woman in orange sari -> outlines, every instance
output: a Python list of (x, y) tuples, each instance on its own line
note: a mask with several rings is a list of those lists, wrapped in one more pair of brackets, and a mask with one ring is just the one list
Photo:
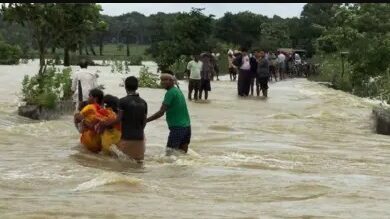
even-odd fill
[[(88, 105), (85, 106), (80, 112), (75, 115), (75, 122), (82, 124), (80, 132), (81, 134), (80, 140), (81, 144), (85, 146), (88, 150), (94, 153), (98, 153), (103, 150), (104, 153), (109, 153), (111, 145), (118, 143), (120, 139), (121, 135), (121, 128), (119, 123), (113, 127), (108, 127), (103, 130), (96, 130), (96, 124), (101, 121), (107, 121), (116, 120), (116, 116), (118, 98), (110, 95), (106, 95), (103, 99), (103, 92), (98, 89), (92, 89), (89, 94)], [(103, 103), (107, 106), (104, 108), (102, 107)]]

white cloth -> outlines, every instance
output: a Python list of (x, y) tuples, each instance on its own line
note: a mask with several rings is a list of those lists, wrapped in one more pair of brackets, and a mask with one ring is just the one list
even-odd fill
[(295, 53), (294, 58), (295, 60), (295, 64), (301, 64), (301, 59), (299, 54), (297, 53)]
[(245, 70), (250, 70), (250, 60), (248, 55), (247, 55), (243, 57), (242, 60), (242, 65), (241, 65), (240, 69)]
[(282, 53), (279, 54), (277, 60), (278, 58), (278, 63), (284, 63), (286, 58), (286, 56)]
[(74, 102), (78, 102), (78, 82), (80, 79), (82, 91), (83, 97), (83, 101), (87, 101), (89, 96), (89, 91), (97, 87), (97, 78), (95, 74), (91, 72), (86, 69), (78, 69), (80, 70), (76, 71), (72, 78), (72, 86), (71, 88), (74, 93), (73, 96), (73, 100)]
[(192, 60), (188, 63), (187, 68), (189, 71), (190, 69), (190, 79), (194, 79), (198, 80), (201, 79), (201, 72), (203, 64), (203, 62), (199, 60), (198, 62)]

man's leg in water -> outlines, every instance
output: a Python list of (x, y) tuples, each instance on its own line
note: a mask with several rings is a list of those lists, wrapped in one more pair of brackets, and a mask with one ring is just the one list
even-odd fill
[(167, 153), (168, 157), (171, 153), (169, 152), (172, 150), (179, 150), (185, 152), (186, 154), (188, 150), (188, 146), (190, 142), (191, 134), (191, 128), (189, 127), (172, 127), (171, 126), (170, 131), (168, 138), (167, 147)]
[(251, 76), (250, 81), (250, 95), (253, 96), (254, 90), (254, 79), (255, 81), (254, 77)]
[(183, 128), (184, 134), (182, 144), (180, 145), (180, 149), (186, 153), (187, 153), (189, 144), (190, 144), (191, 138), (191, 126), (185, 128)]
[(189, 78), (188, 91), (188, 99), (191, 100), (192, 100), (193, 85), (193, 81), (190, 79)]

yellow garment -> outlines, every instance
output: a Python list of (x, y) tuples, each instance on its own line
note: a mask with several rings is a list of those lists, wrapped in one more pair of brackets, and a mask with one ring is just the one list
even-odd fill
[[(114, 127), (109, 129), (105, 129), (101, 136), (101, 139), (102, 149), (104, 153), (110, 153), (110, 149), (111, 145), (116, 144), (120, 141), (121, 137), (121, 129), (120, 125), (115, 125)], [(106, 108), (108, 109), (105, 109), (105, 118), (103, 118), (103, 121), (114, 120), (118, 117), (117, 116), (115, 112), (110, 108)]]
[(114, 144), (116, 144), (120, 141), (121, 137), (121, 131), (118, 130), (114, 128), (110, 129), (106, 129), (101, 135), (101, 139), (102, 151), (107, 154), (110, 153), (110, 147)]
[(102, 108), (96, 104), (89, 104), (84, 107), (80, 113), (84, 116), (84, 122), (90, 128), (85, 129), (82, 134), (80, 140), (83, 145), (89, 150), (96, 153), (101, 151), (102, 149), (104, 153), (110, 153), (110, 149), (111, 145), (116, 144), (120, 141), (121, 137), (121, 129), (120, 125), (116, 125), (112, 128), (103, 130), (105, 131), (101, 134), (98, 134), (93, 127), (97, 122), (102, 121), (111, 121), (116, 119), (117, 115), (110, 108), (106, 109)]

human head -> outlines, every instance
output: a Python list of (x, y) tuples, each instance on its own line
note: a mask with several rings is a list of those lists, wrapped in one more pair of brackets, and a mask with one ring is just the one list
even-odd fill
[(103, 102), (103, 98), (104, 94), (102, 90), (95, 88), (93, 89), (91, 89), (89, 93), (88, 103), (92, 104), (95, 103), (99, 104), (100, 106)]
[(81, 59), (79, 63), (79, 66), (82, 68), (87, 68), (88, 67), (88, 63), (86, 59)]
[(200, 57), (199, 55), (195, 55), (193, 56), (195, 61), (198, 62)]
[(261, 50), (257, 49), (253, 51), (255, 52), (254, 53), (256, 58), (260, 58), (261, 56), (260, 55), (260, 51)]
[(161, 74), (161, 76), (160, 77), (162, 86), (166, 89), (168, 89), (174, 86), (175, 83), (173, 75), (169, 74)]
[(133, 76), (130, 76), (125, 79), (125, 88), (127, 92), (133, 92), (137, 90), (138, 88), (138, 80), (137, 78)]
[(110, 108), (115, 112), (117, 113), (118, 111), (119, 102), (119, 98), (116, 97), (112, 95), (107, 94), (107, 95), (104, 96), (103, 101), (104, 104), (106, 108)]
[(259, 50), (259, 52), (258, 52), (260, 57), (263, 58), (265, 57), (265, 53), (264, 50)]
[(247, 55), (248, 50), (246, 48), (242, 48), (241, 51), (243, 56)]

